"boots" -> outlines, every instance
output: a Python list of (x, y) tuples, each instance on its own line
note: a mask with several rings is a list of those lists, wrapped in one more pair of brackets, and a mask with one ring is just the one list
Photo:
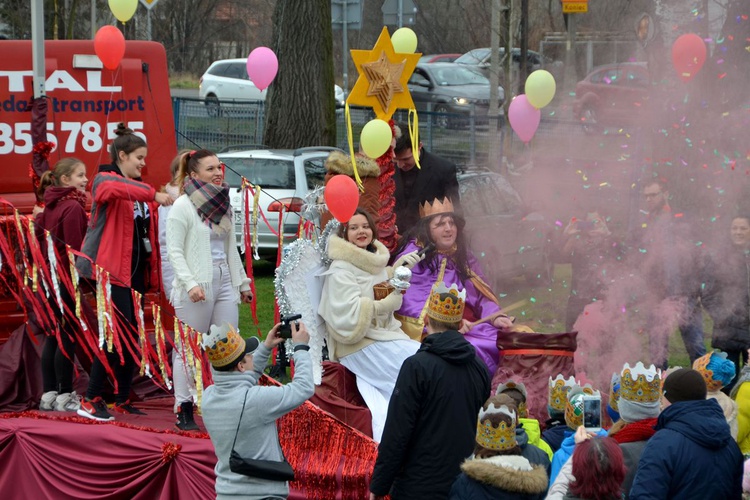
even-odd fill
[(195, 423), (193, 414), (194, 406), (192, 402), (188, 401), (181, 403), (178, 409), (176, 427), (183, 431), (197, 431), (201, 428)]

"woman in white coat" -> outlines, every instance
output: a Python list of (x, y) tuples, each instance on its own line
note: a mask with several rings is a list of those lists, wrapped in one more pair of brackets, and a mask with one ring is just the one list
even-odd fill
[[(237, 328), (238, 323), (238, 303), (251, 301), (250, 280), (246, 275), (236, 246), (232, 211), (229, 201), (229, 187), (223, 180), (223, 169), (218, 157), (208, 149), (187, 152), (180, 158), (177, 179), (183, 194), (175, 201), (168, 215), (166, 238), (168, 258), (174, 272), (170, 301), (178, 318), (198, 332), (207, 333), (211, 324), (228, 323)], [(184, 363), (185, 357), (183, 345), (173, 351), (173, 371), (175, 398), (176, 426), (182, 430), (199, 430), (193, 419), (194, 382)]]
[[(327, 273), (318, 312), (326, 322), (328, 352), (331, 360), (339, 362), (356, 375), (358, 388), (372, 415), (373, 439), (379, 443), (383, 431), (389, 402), (401, 365), (406, 358), (416, 353), (420, 344), (406, 336), (392, 313), (401, 307), (402, 295), (397, 289), (381, 300), (375, 300), (373, 286), (389, 279), (392, 268), (388, 268), (389, 252), (377, 239), (376, 227), (370, 214), (358, 208), (348, 223), (341, 225), (338, 236), (331, 236), (328, 242), (327, 255), (333, 260)], [(421, 259), (415, 252), (404, 256), (394, 265), (413, 265)]]

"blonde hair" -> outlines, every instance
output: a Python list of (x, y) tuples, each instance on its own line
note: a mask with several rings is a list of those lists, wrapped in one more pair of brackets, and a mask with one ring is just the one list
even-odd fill
[(205, 157), (216, 156), (215, 152), (205, 149), (201, 149), (199, 150), (191, 150), (179, 155), (178, 167), (175, 175), (173, 178), (174, 182), (180, 187), (180, 193), (184, 192), (184, 182), (186, 178), (192, 172), (197, 172), (199, 161)]
[(43, 173), (39, 182), (39, 187), (37, 191), (37, 195), (40, 200), (44, 200), (44, 193), (50, 186), (61, 186), (61, 178), (64, 176), (71, 176), (79, 164), (86, 166), (80, 159), (69, 157), (60, 160), (55, 164), (53, 168)]

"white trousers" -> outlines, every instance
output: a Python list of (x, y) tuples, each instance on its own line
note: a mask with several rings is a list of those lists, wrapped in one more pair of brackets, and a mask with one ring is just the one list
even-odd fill
[[(187, 297), (179, 307), (174, 307), (177, 318), (197, 331), (203, 334), (207, 333), (211, 325), (228, 323), (237, 328), (239, 314), (236, 291), (233, 289), (228, 264), (223, 261), (215, 261), (213, 265), (213, 279), (212, 283), (213, 299), (192, 303)], [(175, 400), (174, 411), (176, 412), (180, 404), (187, 401), (196, 402), (196, 392), (193, 372), (185, 363), (185, 354), (183, 346), (178, 343), (172, 355), (173, 369), (173, 377)]]
[(359, 391), (372, 414), (373, 439), (377, 442), (381, 440), (387, 415), (389, 402), (401, 367), (405, 359), (415, 354), (420, 347), (420, 343), (413, 340), (393, 340), (376, 342), (359, 351), (340, 358), (340, 363), (355, 374)]

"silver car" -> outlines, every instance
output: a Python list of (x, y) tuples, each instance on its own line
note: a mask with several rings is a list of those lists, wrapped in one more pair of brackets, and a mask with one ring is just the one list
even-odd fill
[[(241, 245), (245, 217), (241, 189), (243, 176), (254, 186), (259, 185), (261, 189), (259, 207), (265, 218), (259, 216), (257, 226), (258, 241), (257, 250), (262, 258), (274, 258), (278, 253), (280, 212), (283, 206), (283, 216), (281, 227), (283, 236), (282, 243), (286, 245), (296, 239), (300, 220), (300, 213), (306, 197), (313, 189), (324, 184), (326, 171), (325, 161), (331, 151), (340, 149), (329, 147), (308, 147), (293, 150), (245, 149), (219, 153), (218, 157), (226, 165), (225, 180), (230, 186), (230, 200), (235, 212), (235, 229), (238, 247), (242, 253), (245, 247)], [(250, 196), (249, 203), (252, 211), (253, 200)]]

